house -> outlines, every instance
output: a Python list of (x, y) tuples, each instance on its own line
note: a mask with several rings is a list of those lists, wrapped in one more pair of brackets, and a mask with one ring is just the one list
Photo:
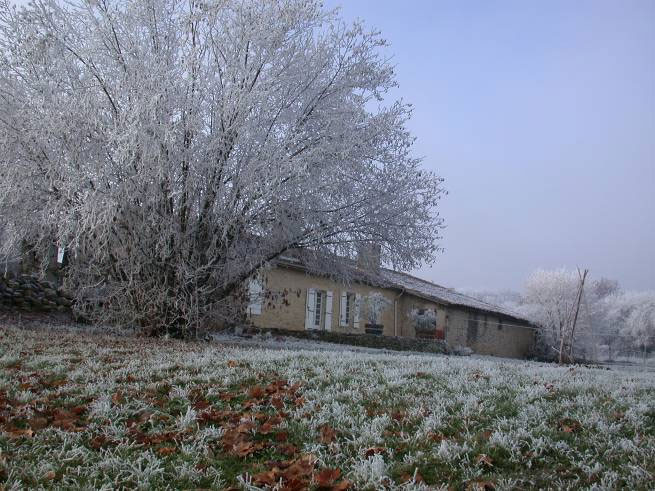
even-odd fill
[(353, 281), (346, 283), (312, 272), (302, 260), (290, 255), (279, 259), (272, 268), (250, 281), (248, 315), (252, 324), (260, 328), (276, 328), (288, 330), (321, 330), (351, 334), (367, 334), (445, 340), (449, 346), (470, 347), (475, 353), (523, 359), (530, 354), (534, 343), (534, 326), (517, 314), (414, 276), (380, 267), (369, 260), (353, 264)]

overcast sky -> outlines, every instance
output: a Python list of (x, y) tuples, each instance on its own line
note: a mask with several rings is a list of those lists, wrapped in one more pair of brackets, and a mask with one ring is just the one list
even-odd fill
[(442, 202), (441, 213), (446, 221), (442, 252), (434, 267), (417, 271), (418, 275), (447, 286), (481, 289), (520, 288), (532, 269), (585, 266), (595, 275), (618, 279), (626, 289), (655, 289), (655, 1), (468, 1), (328, 0), (326, 7), (341, 5), (345, 20), (361, 19), (369, 26), (378, 28), (390, 42), (400, 88), (394, 95), (414, 104), (415, 112), (410, 127), (417, 139), (416, 153), (424, 158), (425, 165), (443, 177), (449, 194)]

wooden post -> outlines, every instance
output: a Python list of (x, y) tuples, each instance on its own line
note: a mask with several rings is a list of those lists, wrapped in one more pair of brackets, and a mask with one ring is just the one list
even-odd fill
[(584, 286), (586, 278), (588, 273), (588, 269), (586, 269), (581, 273), (578, 267), (578, 273), (580, 281), (578, 289), (577, 299), (575, 311), (570, 333), (568, 349), (567, 358), (568, 358), (567, 362), (570, 363), (574, 361), (572, 353), (574, 340), (574, 335), (579, 313), (582, 298), (584, 290)]

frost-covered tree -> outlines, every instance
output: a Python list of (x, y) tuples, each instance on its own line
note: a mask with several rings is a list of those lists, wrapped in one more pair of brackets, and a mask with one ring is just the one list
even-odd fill
[(643, 358), (655, 345), (655, 292), (648, 291), (640, 292), (624, 292), (607, 298), (607, 317), (609, 322), (614, 325), (623, 337), (641, 352)]
[(580, 296), (581, 279), (579, 272), (562, 269), (556, 270), (537, 270), (528, 279), (525, 289), (525, 300), (526, 306), (521, 310), (534, 322), (541, 327), (539, 334), (539, 340), (547, 355), (551, 352), (557, 352), (561, 361), (565, 361), (571, 358), (577, 321)]
[(67, 274), (69, 285), (95, 319), (151, 328), (188, 328), (215, 314), (234, 315), (244, 280), (289, 249), (303, 250), (313, 265), (339, 273), (335, 256), (353, 257), (361, 244), (374, 243), (381, 247), (381, 261), (403, 270), (434, 259), (441, 222), (435, 208), (442, 194), (441, 179), (423, 169), (411, 153), (412, 138), (405, 127), (411, 110), (404, 102), (386, 102), (383, 97), (396, 83), (392, 66), (383, 50), (386, 41), (358, 23), (348, 26), (314, 0), (119, 0), (71, 1), (38, 0), (17, 11), (4, 0), (0, 6), (0, 214), (9, 234), (3, 250), (26, 244), (41, 251), (57, 242), (73, 255)]

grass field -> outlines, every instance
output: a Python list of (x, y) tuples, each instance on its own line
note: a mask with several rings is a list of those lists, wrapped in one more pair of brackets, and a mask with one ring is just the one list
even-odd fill
[(0, 333), (0, 486), (8, 490), (26, 487), (84, 488), (345, 489), (456, 489), (607, 488), (652, 489), (655, 470), (655, 380), (652, 374), (496, 360), (451, 357), (253, 349), (87, 333), (73, 329), (20, 329), (5, 326)]

